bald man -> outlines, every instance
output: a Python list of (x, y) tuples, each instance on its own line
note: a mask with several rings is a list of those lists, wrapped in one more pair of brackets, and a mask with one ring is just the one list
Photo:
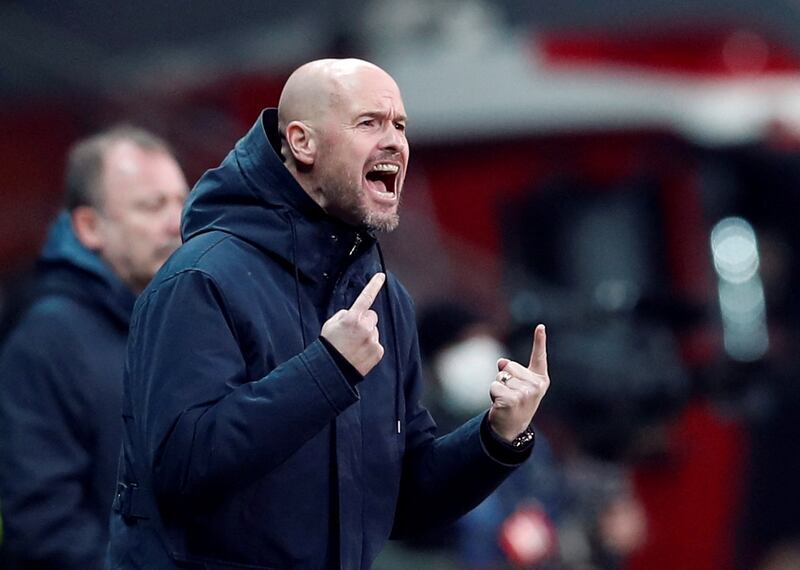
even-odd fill
[(476, 505), (531, 454), (534, 437), (529, 425), (549, 384), (543, 326), (536, 330), (529, 364), (500, 359), (485, 411), (448, 436), (436, 439), (434, 422), (419, 402), (422, 380), (412, 303), (405, 289), (386, 269), (374, 234), (395, 229), (409, 157), (405, 110), (398, 86), (384, 70), (361, 60), (321, 60), (301, 66), (287, 81), (277, 110), (268, 108), (217, 169), (207, 172), (190, 195), (182, 225), (184, 244), (153, 280), (134, 309), (123, 402), (124, 438), (112, 524), (109, 568), (369, 568), (388, 538), (408, 535), (457, 518)]

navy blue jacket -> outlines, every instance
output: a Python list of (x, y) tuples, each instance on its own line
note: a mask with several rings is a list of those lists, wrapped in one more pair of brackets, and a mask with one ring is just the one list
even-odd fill
[(483, 443), (480, 416), (449, 436), (435, 440), (435, 423), (418, 402), (422, 383), (412, 303), (402, 285), (391, 275), (372, 308), (379, 314), (380, 337), (386, 351), (382, 360), (359, 384), (349, 381), (339, 355), (331, 353), (319, 336), (323, 322), (340, 309), (349, 307), (370, 277), (384, 268), (373, 235), (330, 218), (305, 193), (282, 163), (277, 149), (277, 112), (268, 109), (217, 169), (207, 172), (194, 188), (185, 207), (182, 231), (185, 243), (165, 265), (136, 304), (132, 324), (123, 403), (124, 430), (119, 492), (112, 517), (110, 568), (368, 568), (391, 533), (398, 536), (459, 516), (477, 504), (514, 469), (490, 457)]
[(121, 427), (119, 416), (125, 348), (130, 315), (135, 297), (98, 256), (84, 248), (74, 236), (67, 213), (62, 213), (52, 228), (39, 262), (36, 299), (7, 339), (0, 357), (0, 494), (5, 532), (2, 568), (48, 568), (89, 570), (102, 568), (108, 537), (108, 517), (115, 487)]

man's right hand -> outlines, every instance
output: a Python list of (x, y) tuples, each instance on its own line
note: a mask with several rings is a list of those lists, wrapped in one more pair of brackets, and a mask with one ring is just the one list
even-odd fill
[(321, 334), (363, 377), (383, 358), (384, 348), (379, 342), (378, 321), (378, 314), (370, 308), (374, 302), (386, 278), (385, 273), (376, 273), (364, 288), (349, 309), (340, 310), (324, 323)]

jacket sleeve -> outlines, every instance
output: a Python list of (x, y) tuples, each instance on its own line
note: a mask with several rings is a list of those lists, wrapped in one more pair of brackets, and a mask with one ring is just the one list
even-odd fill
[(261, 379), (250, 381), (241, 345), (249, 341), (234, 326), (229, 305), (211, 277), (200, 271), (186, 271), (156, 288), (135, 312), (129, 345), (127, 379), (132, 415), (140, 427), (148, 462), (152, 467), (153, 487), (160, 500), (183, 502), (198, 496), (205, 496), (229, 485), (245, 485), (278, 466), (347, 407), (358, 400), (358, 395), (338, 369), (333, 359), (318, 339), (301, 353), (278, 366)]
[(436, 425), (428, 412), (420, 403), (422, 384), (421, 364), (415, 326), (405, 376), (406, 400), (406, 452), (404, 456), (399, 497), (396, 512), (392, 538), (400, 538), (451, 522), (479, 505), (529, 454), (523, 454), (519, 463), (506, 464), (491, 455), (484, 444), (480, 429), (485, 413), (470, 420), (452, 432), (439, 438), (435, 437)]
[[(75, 390), (81, 374), (80, 354), (57, 324), (49, 322), (27, 336), (28, 329), (18, 330), (6, 346), (0, 361), (0, 496), (3, 515), (5, 556), (16, 562), (24, 561), (32, 567), (72, 569), (100, 569), (105, 548), (105, 527), (107, 519), (89, 504), (86, 487), (93, 458), (87, 442), (88, 436), (81, 433), (87, 407)], [(57, 335), (47, 334), (56, 329)]]

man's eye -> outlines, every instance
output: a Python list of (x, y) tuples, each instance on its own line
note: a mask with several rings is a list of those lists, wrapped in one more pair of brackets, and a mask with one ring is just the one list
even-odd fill
[(142, 211), (153, 212), (158, 211), (164, 204), (164, 200), (158, 200), (154, 201), (139, 202), (138, 206)]
[(373, 119), (365, 119), (360, 122), (359, 125), (365, 127), (371, 127), (375, 125), (375, 120)]
[(406, 129), (406, 125), (403, 123), (395, 122), (395, 128), (400, 131), (405, 131)]

